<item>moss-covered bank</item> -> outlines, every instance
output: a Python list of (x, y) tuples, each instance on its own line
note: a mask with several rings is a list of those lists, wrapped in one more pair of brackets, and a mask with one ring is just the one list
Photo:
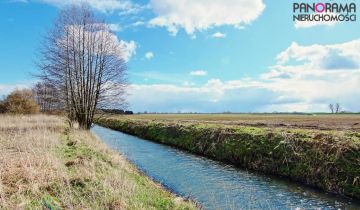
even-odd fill
[(97, 124), (143, 138), (174, 146), (219, 160), (231, 162), (244, 168), (282, 176), (334, 193), (360, 199), (360, 133), (348, 132), (287, 129), (277, 129), (237, 126), (228, 126), (212, 124), (190, 123), (185, 124), (144, 120), (114, 119), (98, 119)]

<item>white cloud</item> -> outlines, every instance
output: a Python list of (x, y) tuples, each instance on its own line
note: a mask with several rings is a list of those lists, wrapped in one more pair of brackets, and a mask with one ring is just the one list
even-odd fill
[(150, 25), (155, 26), (166, 27), (169, 32), (175, 36), (180, 28), (184, 28), (187, 33), (191, 35), (197, 30), (205, 30), (212, 27), (227, 25), (238, 27), (249, 24), (260, 16), (264, 9), (265, 5), (262, 0), (226, 0), (228, 1), (220, 0), (176, 0), (178, 1), (170, 0), (151, 0), (150, 5), (157, 16), (149, 21)]
[(184, 86), (189, 86), (187, 87), (191, 86), (195, 86), (195, 83), (194, 82), (186, 81), (185, 81), (181, 84)]
[(109, 24), (110, 30), (116, 32), (123, 30), (122, 29), (122, 27), (118, 24)]
[[(262, 79), (268, 81), (267, 87), (277, 92), (282, 92), (284, 97), (295, 97), (304, 104), (316, 104), (320, 105), (326, 109), (328, 103), (339, 102), (346, 105), (348, 109), (360, 111), (360, 103), (353, 98), (360, 98), (360, 91), (357, 87), (360, 82), (360, 39), (345, 43), (330, 45), (321, 45), (301, 46), (295, 42), (287, 49), (278, 55), (278, 64), (272, 68), (270, 72), (262, 75)], [(300, 64), (295, 63), (300, 61)]]
[[(296, 61), (298, 62), (302, 62), (308, 65), (308, 67), (315, 68), (324, 68), (328, 69), (335, 68), (341, 69), (342, 68), (354, 68), (358, 67), (358, 62), (360, 58), (360, 52), (359, 54), (360, 46), (360, 39), (340, 44), (328, 45), (321, 45), (301, 46), (297, 43), (293, 42), (289, 48), (282, 52), (277, 56), (278, 64), (282, 65), (288, 62), (292, 62)], [(332, 61), (336, 61), (336, 63), (332, 63)]]
[(130, 40), (132, 41), (127, 42), (123, 40), (120, 40), (119, 45), (120, 46), (122, 50), (121, 49), (122, 54), (121, 55), (126, 62), (128, 62), (132, 56), (136, 54), (136, 50), (137, 46), (135, 42), (135, 41)]
[(201, 70), (197, 70), (195, 71), (191, 71), (190, 74), (192, 76), (206, 76), (207, 75), (207, 71)]
[(149, 60), (150, 60), (154, 57), (154, 53), (152, 52), (148, 52), (145, 54), (145, 58)]
[(295, 24), (294, 25), (296, 29), (303, 28), (308, 28), (320, 26), (333, 26), (337, 23), (335, 22), (328, 21), (328, 22), (323, 21), (319, 22), (307, 21), (295, 21)]
[(181, 85), (158, 84), (156, 85), (131, 85), (128, 92), (130, 93), (129, 101), (132, 109), (136, 111), (178, 112), (176, 111), (188, 112), (212, 112), (235, 111), (260, 111), (260, 107), (265, 106), (269, 103), (277, 101), (274, 96), (273, 98), (274, 93), (261, 87), (253, 87), (249, 84), (236, 86), (230, 82), (223, 82), (218, 79), (213, 79), (201, 86), (195, 86), (191, 83), (185, 83)]
[(219, 32), (217, 32), (211, 35), (213, 36), (211, 37), (216, 38), (225, 38), (226, 36), (226, 34)]
[(135, 23), (131, 24), (131, 25), (135, 27), (145, 25), (145, 22), (143, 21), (136, 21)]
[[(110, 44), (105, 45), (109, 48), (107, 48), (107, 52), (109, 55), (113, 55), (118, 57), (122, 59), (126, 62), (128, 62), (132, 56), (136, 54), (136, 50), (137, 46), (135, 42), (136, 41), (130, 41), (128, 42), (123, 40), (119, 40), (117, 36), (111, 31), (111, 26), (106, 25), (102, 24), (93, 24), (95, 30), (85, 30), (84, 34), (87, 34), (83, 37), (92, 37), (93, 36), (97, 38), (95, 39), (103, 40), (107, 43), (112, 43)], [(67, 25), (65, 29), (69, 31), (70, 36), (75, 36), (75, 40), (79, 40), (77, 37), (80, 35), (77, 33), (72, 33), (73, 30), (78, 31), (79, 25)], [(58, 41), (64, 46), (66, 46), (67, 42), (66, 41), (64, 36), (63, 39)], [(87, 38), (84, 41), (85, 43), (91, 41), (89, 40), (91, 39)], [(96, 45), (95, 51), (96, 50), (100, 50), (99, 46)]]
[(23, 83), (24, 84), (12, 84), (10, 85), (0, 84), (0, 100), (7, 95), (13, 91), (17, 89), (22, 89), (31, 87), (32, 84), (31, 83), (27, 84)]
[(212, 79), (202, 85), (191, 85), (187, 82), (180, 85), (159, 84), (155, 85), (132, 85), (130, 91), (129, 101), (135, 111), (145, 111), (172, 112), (182, 111), (193, 112), (221, 112), (226, 111), (241, 112), (304, 111), (328, 111), (328, 104), (339, 102), (345, 110), (354, 111), (360, 111), (360, 87), (360, 39), (344, 43), (331, 45), (316, 45), (304, 46), (294, 43), (278, 55), (278, 63), (258, 78), (248, 78), (226, 81), (218, 79)]
[[(296, 29), (303, 28), (308, 28), (320, 26), (333, 26), (338, 22), (334, 21), (295, 21), (294, 25)], [(327, 14), (331, 15), (333, 13), (324, 13), (322, 14)]]

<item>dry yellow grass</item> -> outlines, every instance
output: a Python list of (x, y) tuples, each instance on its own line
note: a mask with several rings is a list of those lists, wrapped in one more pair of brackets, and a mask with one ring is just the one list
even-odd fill
[(30, 202), (32, 198), (42, 194), (43, 188), (56, 181), (61, 177), (61, 172), (55, 169), (61, 166), (61, 162), (52, 156), (52, 152), (60, 142), (58, 140), (63, 129), (64, 125), (60, 118), (40, 116), (33, 117), (15, 116), (0, 116), (0, 181), (0, 207), (7, 208), (21, 207), (25, 206)]
[(165, 190), (140, 173), (122, 157), (108, 148), (89, 132), (67, 129), (63, 119), (57, 117), (40, 115), (36, 116), (0, 116), (0, 209), (41, 209), (45, 208), (58, 209), (194, 209), (195, 205), (178, 198)]

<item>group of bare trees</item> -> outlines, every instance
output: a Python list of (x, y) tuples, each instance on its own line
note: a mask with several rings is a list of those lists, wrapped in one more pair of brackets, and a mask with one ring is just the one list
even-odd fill
[(78, 122), (80, 128), (87, 129), (91, 127), (97, 107), (116, 103), (120, 105), (124, 103), (125, 75), (126, 66), (122, 55), (123, 51), (117, 38), (111, 31), (109, 25), (96, 17), (86, 5), (80, 6), (72, 6), (61, 11), (59, 17), (55, 22), (53, 28), (45, 38), (41, 51), (41, 58), (39, 65), (41, 72), (40, 77), (43, 81), (35, 88), (37, 92), (41, 93), (37, 99), (43, 110), (54, 104), (62, 105), (70, 122)]
[(55, 111), (62, 110), (63, 106), (63, 104), (58, 95), (58, 90), (52, 84), (44, 82), (38, 82), (32, 89), (36, 101), (40, 108), (40, 112), (50, 113)]
[(329, 104), (329, 108), (332, 114), (337, 113), (335, 114), (340, 113), (341, 109), (341, 107), (339, 103), (334, 104), (336, 105), (332, 104)]

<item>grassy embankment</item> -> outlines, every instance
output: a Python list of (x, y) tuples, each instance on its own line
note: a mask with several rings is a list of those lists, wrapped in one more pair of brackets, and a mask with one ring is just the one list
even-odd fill
[(0, 209), (122, 209), (195, 209), (195, 205), (171, 194), (140, 173), (120, 155), (108, 149), (96, 138), (88, 132), (70, 129), (66, 128), (63, 120), (57, 117), (43, 116), (0, 116)]
[(201, 121), (184, 121), (180, 123), (175, 120), (149, 120), (134, 116), (125, 118), (115, 117), (98, 120), (98, 124), (161, 143), (168, 144), (216, 159), (224, 161), (229, 161), (244, 168), (287, 177), (305, 184), (323, 189), (326, 191), (349, 196), (360, 199), (360, 133), (353, 131), (328, 130), (328, 131), (289, 128), (281, 127), (256, 127), (219, 123), (205, 123)]

